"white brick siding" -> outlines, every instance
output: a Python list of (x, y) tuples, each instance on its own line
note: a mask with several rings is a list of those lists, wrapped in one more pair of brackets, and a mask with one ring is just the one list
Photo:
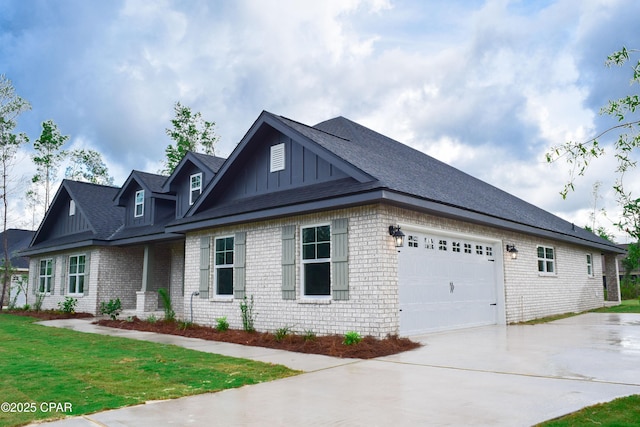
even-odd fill
[[(189, 296), (199, 288), (199, 262), (200, 238), (225, 236), (241, 231), (246, 231), (246, 296), (254, 296), (255, 325), (258, 330), (272, 331), (285, 326), (300, 332), (311, 330), (318, 334), (342, 334), (352, 329), (364, 335), (383, 337), (399, 331), (397, 252), (388, 233), (388, 225), (401, 223), (453, 232), (485, 236), (503, 242), (498, 245), (496, 256), (502, 254), (504, 283), (505, 318), (499, 321), (511, 323), (554, 314), (592, 309), (603, 305), (602, 271), (600, 257), (592, 250), (581, 247), (449, 219), (445, 219), (386, 205), (372, 205), (363, 207), (311, 214), (197, 232), (187, 234), (185, 246), (185, 295)], [(335, 301), (309, 302), (300, 299), (300, 226), (311, 224), (326, 223), (336, 218), (349, 218), (349, 301)], [(226, 317), (233, 328), (243, 328), (238, 300), (219, 300), (195, 297), (193, 305), (194, 322), (215, 326), (215, 318)], [(281, 228), (286, 225), (296, 225), (296, 300), (283, 300), (281, 289)], [(555, 247), (557, 276), (550, 277), (538, 275), (536, 244)], [(519, 251), (517, 260), (512, 259), (503, 249), (507, 243), (516, 245)], [(593, 277), (587, 276), (586, 253), (593, 254)], [(211, 262), (210, 289), (213, 296), (213, 262)], [(185, 298), (184, 313), (190, 313), (189, 298)]]

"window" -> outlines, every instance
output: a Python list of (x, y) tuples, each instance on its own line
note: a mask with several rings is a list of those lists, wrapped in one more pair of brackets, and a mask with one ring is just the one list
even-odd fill
[(233, 296), (233, 277), (234, 255), (234, 237), (215, 238), (215, 296)]
[(69, 293), (71, 294), (81, 294), (84, 292), (85, 272), (85, 255), (76, 255), (69, 257), (69, 268), (68, 273)]
[(270, 151), (270, 172), (275, 172), (280, 171), (285, 169), (285, 145), (286, 144), (282, 143), (277, 145), (271, 146)]
[(443, 251), (447, 251), (447, 240), (439, 240), (439, 250)]
[(555, 266), (554, 249), (550, 247), (537, 246), (538, 264), (538, 269), (539, 273), (555, 274)]
[(468, 243), (464, 243), (464, 253), (469, 254), (473, 253), (472, 252), (471, 248), (472, 248), (471, 244)]
[(483, 255), (483, 246), (481, 245), (476, 245), (476, 254), (479, 255)]
[(434, 239), (428, 237), (424, 239), (425, 243), (425, 249), (429, 249), (433, 250), (434, 248)]
[(408, 247), (418, 247), (418, 236), (410, 235), (408, 237)]
[(452, 251), (455, 252), (460, 252), (460, 242), (452, 242)]
[(140, 190), (135, 193), (135, 210), (134, 215), (135, 217), (139, 217), (143, 216), (144, 212), (144, 190)]
[(593, 277), (594, 275), (593, 271), (592, 254), (586, 254), (587, 266), (587, 273), (589, 277)]
[(75, 215), (76, 207), (75, 202), (74, 200), (70, 200), (69, 207), (69, 216), (73, 216)]
[(493, 248), (490, 246), (486, 246), (485, 248), (485, 252), (486, 256), (491, 257), (493, 256)]
[(303, 279), (303, 295), (309, 297), (322, 297), (330, 295), (330, 265), (331, 261), (330, 240), (330, 225), (322, 225), (302, 229), (302, 257)]
[(198, 173), (190, 176), (190, 187), (189, 204), (192, 205), (195, 201), (202, 191), (202, 173)]
[(50, 293), (52, 288), (52, 259), (40, 259), (39, 282), (38, 292), (42, 293)]

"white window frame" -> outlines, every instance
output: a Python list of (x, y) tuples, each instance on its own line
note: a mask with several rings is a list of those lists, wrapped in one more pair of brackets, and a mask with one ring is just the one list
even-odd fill
[[(142, 217), (144, 214), (144, 203), (145, 191), (143, 190), (139, 190), (135, 192), (134, 205), (134, 217), (139, 218), (137, 217)], [(140, 212), (138, 212), (138, 207), (140, 207)], [(141, 200), (139, 202), (139, 195)]]
[[(50, 294), (52, 290), (53, 278), (53, 258), (45, 258), (39, 260), (38, 281), (38, 287), (37, 292), (41, 294)], [(45, 262), (49, 269), (45, 268), (45, 275), (42, 274), (42, 263)], [(47, 274), (47, 270), (51, 270), (49, 274)]]
[(594, 277), (593, 260), (593, 255), (592, 253), (588, 253), (586, 254), (587, 266), (587, 273), (588, 277), (592, 278)]
[[(87, 259), (86, 254), (73, 254), (68, 257), (67, 280), (67, 290), (69, 295), (76, 295), (80, 296), (84, 294), (85, 289), (88, 283), (87, 282), (86, 272), (87, 264), (86, 265)], [(80, 257), (84, 257), (83, 271), (80, 274), (79, 270), (74, 273), (71, 272), (72, 262), (71, 263), (72, 258), (78, 258), (76, 266), (80, 266), (79, 259)], [(82, 279), (82, 292), (78, 292), (79, 288), (78, 284), (80, 276)], [(75, 286), (73, 291), (71, 287), (72, 278), (75, 278)]]
[(285, 169), (285, 143), (279, 143), (281, 144), (274, 145), (270, 147), (270, 172), (274, 172), (281, 171)]
[[(234, 293), (234, 285), (235, 283), (234, 270), (233, 270), (235, 262), (235, 235), (226, 235), (224, 236), (218, 236), (213, 239), (213, 261), (214, 265), (213, 290), (212, 294), (214, 298), (219, 299), (233, 299)], [(220, 240), (224, 240), (229, 238), (233, 239), (233, 247), (231, 251), (234, 263), (229, 264), (225, 263), (221, 264), (218, 263), (217, 254), (218, 254), (217, 247), (217, 242)], [(219, 272), (217, 272), (221, 269), (226, 269), (231, 268), (232, 272), (232, 289), (230, 294), (222, 294), (218, 293), (218, 284)], [(230, 251), (225, 248), (225, 253)]]
[[(190, 175), (190, 181), (189, 200), (189, 204), (190, 206), (194, 204), (195, 200), (199, 197), (202, 192), (202, 172)], [(198, 181), (198, 185), (194, 187), (194, 181), (197, 177)], [(194, 191), (195, 191), (199, 192), (198, 193), (194, 198)]]
[[(557, 256), (555, 248), (551, 246), (538, 245), (536, 248), (538, 274), (546, 276), (557, 276), (556, 260)], [(540, 257), (538, 251), (543, 248), (544, 257)], [(552, 258), (547, 258), (548, 250), (552, 250)], [(552, 266), (552, 271), (549, 271), (549, 262)], [(543, 269), (540, 269), (542, 263)]]
[[(331, 298), (332, 285), (331, 268), (331, 264), (332, 260), (331, 255), (332, 246), (331, 231), (331, 223), (320, 223), (318, 224), (312, 224), (300, 226), (300, 256), (301, 260), (300, 265), (301, 293), (301, 298), (309, 300), (330, 300)], [(306, 229), (324, 227), (329, 227), (329, 258), (322, 258), (304, 259), (304, 230)], [(329, 273), (328, 294), (322, 295), (306, 295), (305, 270), (307, 265), (314, 264), (322, 264), (327, 262), (329, 266)], [(315, 241), (314, 244), (317, 245), (319, 241)]]
[(74, 200), (72, 198), (69, 203), (69, 216), (74, 216), (76, 212), (76, 205)]

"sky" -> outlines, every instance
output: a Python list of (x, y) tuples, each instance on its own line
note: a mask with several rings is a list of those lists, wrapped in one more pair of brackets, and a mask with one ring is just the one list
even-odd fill
[[(622, 243), (626, 238), (612, 226), (618, 214), (613, 188), (616, 164), (611, 155), (592, 163), (565, 201), (559, 193), (569, 177), (566, 163), (546, 164), (545, 153), (552, 147), (570, 140), (584, 142), (616, 122), (598, 112), (607, 101), (638, 92), (638, 86), (630, 86), (631, 67), (606, 68), (606, 56), (622, 47), (640, 48), (640, 2), (633, 0), (406, 0), (332, 0), (314, 1), (272, 0), (158, 0), (0, 0), (0, 72), (11, 80), (17, 94), (30, 102), (33, 109), (20, 115), (17, 130), (37, 140), (42, 122), (52, 119), (63, 134), (70, 136), (66, 149), (89, 148), (101, 152), (116, 185), (122, 185), (133, 169), (156, 173), (162, 168), (165, 147), (172, 142), (166, 135), (177, 101), (216, 123), (217, 155), (227, 157), (263, 110), (310, 125), (341, 115), (408, 145), (581, 226), (593, 224), (607, 228)], [(28, 210), (21, 195), (35, 170), (29, 159), (33, 149), (26, 147), (19, 153), (14, 174), (21, 174), (11, 201), (10, 227), (37, 228), (39, 217)], [(640, 193), (640, 174), (634, 172), (624, 177), (629, 188)], [(607, 149), (612, 140), (606, 137), (601, 140)]]

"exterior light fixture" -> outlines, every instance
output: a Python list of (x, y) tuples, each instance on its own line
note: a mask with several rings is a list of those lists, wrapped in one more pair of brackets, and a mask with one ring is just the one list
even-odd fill
[(516, 248), (514, 244), (507, 244), (506, 246), (506, 250), (509, 254), (510, 253), (512, 259), (517, 259), (518, 250)]
[(402, 247), (404, 242), (404, 238), (405, 234), (400, 230), (400, 226), (399, 225), (395, 226), (391, 225), (390, 227), (389, 225), (389, 233), (394, 239), (396, 248), (397, 247)]

